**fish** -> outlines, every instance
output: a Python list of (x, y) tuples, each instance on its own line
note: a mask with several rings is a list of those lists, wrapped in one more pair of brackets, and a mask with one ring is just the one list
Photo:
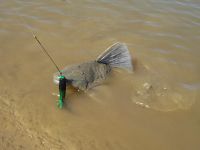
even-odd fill
[[(118, 42), (109, 47), (101, 54), (97, 57), (97, 59), (82, 63), (68, 66), (61, 70), (62, 76), (66, 77), (66, 83), (68, 87), (70, 85), (78, 90), (85, 91), (101, 84), (110, 74), (114, 68), (119, 68), (127, 70), (130, 72), (134, 72), (133, 71), (132, 59), (126, 44), (124, 43), (120, 43)], [(55, 84), (59, 85), (59, 81), (60, 72), (56, 72), (53, 76), (53, 80)]]

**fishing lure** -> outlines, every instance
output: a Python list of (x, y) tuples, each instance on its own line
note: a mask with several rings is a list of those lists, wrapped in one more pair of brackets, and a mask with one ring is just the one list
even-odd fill
[[(62, 75), (63, 76), (60, 76), (60, 72), (56, 72), (54, 75), (53, 80), (56, 84), (59, 84), (60, 93), (60, 97), (63, 97), (62, 92), (64, 90), (66, 90), (66, 86), (72, 85), (74, 87), (80, 90), (85, 91), (99, 84), (104, 80), (106, 79), (106, 78), (112, 70), (114, 68), (120, 68), (132, 71), (133, 69), (131, 58), (127, 46), (123, 43), (116, 43), (110, 47), (103, 52), (96, 60), (90, 61), (75, 65), (69, 66), (65, 68), (61, 71)], [(65, 88), (60, 88), (60, 85), (63, 85), (63, 81), (60, 79), (65, 79), (65, 84), (66, 82)], [(61, 106), (61, 104), (58, 105)]]

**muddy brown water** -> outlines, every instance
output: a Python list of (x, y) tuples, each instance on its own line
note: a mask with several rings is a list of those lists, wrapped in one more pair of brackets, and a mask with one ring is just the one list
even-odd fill
[[(69, 0), (36, 0), (32, 1), (18, 0), (0, 0), (0, 108), (0, 149), (5, 150), (21, 149), (40, 150), (103, 150), (142, 150), (146, 149), (153, 150), (157, 149), (168, 150), (200, 150), (200, 104), (199, 100), (200, 96), (200, 48), (199, 44), (200, 38), (200, 2), (196, 0), (146, 0), (98, 0), (73, 1)], [(58, 93), (57, 86), (52, 83), (53, 75), (56, 70), (47, 57), (43, 54), (26, 27), (28, 26), (35, 33), (61, 68), (73, 64), (89, 61), (94, 59), (109, 46), (119, 41), (127, 44), (133, 58), (134, 74), (118, 69), (114, 70), (111, 75), (103, 84), (85, 92), (77, 92), (69, 91), (65, 107), (61, 110), (56, 107), (57, 98), (54, 93)]]

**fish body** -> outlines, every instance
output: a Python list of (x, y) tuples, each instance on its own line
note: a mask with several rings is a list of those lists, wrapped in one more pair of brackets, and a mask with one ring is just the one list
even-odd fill
[[(85, 63), (69, 66), (67, 67), (62, 70), (62, 75), (66, 76), (65, 77), (73, 87), (83, 90), (86, 90), (91, 88), (97, 85), (106, 79), (111, 70), (111, 68), (109, 65), (100, 63), (96, 61), (90, 61)], [(54, 76), (54, 82), (59, 74), (59, 73), (56, 73)]]
[[(96, 60), (90, 61), (75, 65), (73, 65), (66, 67), (61, 71), (63, 76), (67, 79), (68, 84), (71, 84), (72, 86), (81, 90), (86, 90), (91, 88), (99, 84), (104, 80), (106, 79), (106, 78), (112, 70), (114, 68), (122, 68), (131, 71), (133, 70), (131, 58), (128, 49), (126, 45), (122, 43), (116, 43), (104, 51)], [(60, 73), (58, 72), (54, 74), (54, 82), (59, 85), (59, 77)]]

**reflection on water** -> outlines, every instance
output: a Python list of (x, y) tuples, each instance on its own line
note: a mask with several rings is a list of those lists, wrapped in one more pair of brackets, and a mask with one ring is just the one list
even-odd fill
[[(82, 1), (60, 0), (27, 1), (19, 0), (2, 0), (0, 6), (0, 85), (0, 121), (2, 125), (0, 132), (0, 144), (3, 149), (95, 149), (117, 149), (121, 150), (144, 149), (181, 149), (199, 149), (199, 112), (200, 72), (199, 68), (200, 62), (199, 56), (200, 24), (200, 3), (195, 0), (170, 0), (166, 1), (162, 0), (122, 0), (95, 1), (89, 0)], [(51, 94), (57, 92), (57, 88), (52, 81), (52, 75), (56, 70), (49, 60), (41, 51), (25, 26), (29, 26), (39, 38), (54, 58), (57, 64), (62, 68), (66, 66), (96, 59), (99, 54), (110, 45), (118, 41), (125, 42), (128, 46), (133, 58), (134, 70), (132, 74), (119, 69), (115, 70), (104, 84), (86, 92), (69, 91), (64, 110), (59, 110), (56, 106), (57, 97)]]

